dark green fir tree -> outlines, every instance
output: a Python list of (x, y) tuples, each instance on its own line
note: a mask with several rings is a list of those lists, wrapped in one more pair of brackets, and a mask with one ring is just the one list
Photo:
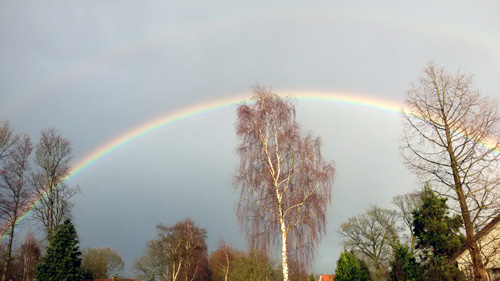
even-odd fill
[(51, 281), (55, 280), (62, 281), (77, 281), (81, 280), (79, 269), (81, 262), (81, 253), (78, 244), (79, 243), (76, 230), (70, 219), (66, 219), (63, 224), (58, 227), (50, 242), (45, 255), (36, 269), (36, 275), (35, 277), (37, 281)]
[(465, 237), (459, 232), (463, 224), (462, 219), (459, 215), (449, 216), (448, 207), (446, 201), (448, 199), (439, 197), (433, 192), (429, 184), (427, 184), (422, 192), (422, 203), (421, 207), (413, 212), (414, 222), (414, 233), (417, 238), (417, 248), (422, 251), (421, 259), (425, 270), (425, 280), (437, 280), (441, 281), (446, 280), (462, 280), (463, 276), (456, 266), (448, 263), (448, 258), (456, 252), (465, 242)]
[(346, 252), (342, 252), (338, 261), (337, 262), (337, 266), (335, 274), (335, 281), (367, 281), (372, 280), (369, 273), (368, 268), (364, 262), (357, 257), (354, 253), (350, 252)]
[(436, 195), (427, 183), (422, 192), (422, 203), (421, 207), (413, 212), (414, 222), (414, 227), (413, 231), (417, 239), (417, 248), (425, 250), (430, 250), (434, 256), (441, 257), (447, 257), (451, 255), (462, 246), (465, 241), (465, 237), (459, 232), (463, 224), (462, 219), (458, 214), (452, 217), (448, 215), (447, 199), (436, 196)]
[(390, 276), (393, 281), (418, 281), (423, 280), (424, 269), (416, 260), (409, 250), (408, 246), (399, 244), (394, 248), (394, 259), (391, 263), (391, 271)]

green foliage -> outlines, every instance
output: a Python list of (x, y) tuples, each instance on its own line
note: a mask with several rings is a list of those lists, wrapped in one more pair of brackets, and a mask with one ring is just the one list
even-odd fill
[(432, 190), (428, 183), (422, 192), (422, 206), (413, 212), (414, 220), (414, 233), (417, 238), (417, 248), (422, 250), (421, 260), (425, 271), (424, 280), (463, 280), (464, 277), (457, 267), (447, 263), (448, 258), (456, 252), (465, 242), (465, 237), (460, 233), (460, 229), (463, 224), (460, 216), (456, 215), (451, 218), (448, 214), (448, 207), (446, 203), (447, 199), (438, 197)]
[(463, 281), (467, 280), (462, 272), (455, 266), (447, 263), (447, 258), (443, 257), (429, 256), (426, 261), (425, 268), (425, 277), (424, 277), (426, 281)]
[(424, 270), (416, 261), (414, 257), (409, 250), (407, 246), (399, 244), (395, 248), (394, 255), (394, 259), (391, 263), (391, 267), (392, 269), (390, 274), (392, 281), (408, 281), (406, 280), (416, 281), (423, 280), (423, 276)]
[(465, 238), (459, 231), (462, 225), (462, 219), (458, 214), (452, 217), (448, 216), (448, 207), (446, 203), (448, 199), (437, 197), (428, 184), (426, 185), (422, 193), (422, 206), (413, 212), (414, 220), (414, 233), (417, 238), (417, 248), (425, 250), (432, 251), (433, 256), (442, 257), (449, 257), (464, 244)]
[(355, 254), (351, 252), (342, 252), (338, 261), (337, 262), (337, 266), (335, 276), (335, 281), (360, 281), (371, 280), (368, 269), (367, 265), (363, 261), (359, 260)]
[(316, 281), (316, 280), (313, 273), (310, 273), (309, 277), (309, 281)]
[(79, 268), (81, 263), (81, 255), (78, 244), (79, 243), (76, 230), (70, 219), (66, 219), (63, 224), (58, 227), (49, 244), (46, 254), (42, 259), (40, 263), (37, 267), (35, 276), (37, 281), (50, 281), (54, 280), (63, 281), (79, 281), (81, 277), (79, 272)]

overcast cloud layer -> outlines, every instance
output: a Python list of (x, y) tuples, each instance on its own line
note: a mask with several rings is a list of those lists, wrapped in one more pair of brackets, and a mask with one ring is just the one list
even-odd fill
[[(476, 86), (485, 94), (500, 98), (500, 5), (498, 1), (420, 1), (416, 4), (406, 4), (402, 1), (328, 1), (323, 2), (289, 1), (122, 1), (0, 1), (0, 119), (9, 119), (17, 133), (28, 133), (37, 142), (41, 128), (55, 127), (72, 142), (75, 163), (113, 138), (164, 114), (190, 106), (246, 93), (249, 97), (253, 85), (269, 86), (278, 93), (304, 92), (355, 93), (369, 98), (401, 103), (411, 81), (415, 81), (431, 59), (451, 72), (461, 71), (475, 74)], [(124, 257), (128, 273), (134, 259), (142, 254), (146, 242), (154, 237), (156, 223), (170, 225), (189, 216), (208, 231), (209, 251), (215, 250), (219, 238), (240, 249), (245, 249), (244, 235), (240, 233), (234, 212), (238, 196), (231, 183), (236, 164), (235, 107), (226, 108), (194, 117), (149, 134), (115, 151), (74, 178), (71, 184), (80, 186), (83, 193), (75, 198), (74, 218), (83, 247), (113, 247)], [(401, 133), (400, 119), (396, 113), (331, 102), (297, 100), (297, 119), (306, 129), (323, 138), (323, 157), (334, 162), (337, 170), (332, 203), (328, 216), (327, 233), (320, 246), (314, 267), (314, 273), (332, 273), (341, 249), (337, 230), (347, 218), (361, 213), (372, 203), (391, 209), (392, 197), (419, 188), (416, 179), (404, 168), (398, 149), (398, 139)]]

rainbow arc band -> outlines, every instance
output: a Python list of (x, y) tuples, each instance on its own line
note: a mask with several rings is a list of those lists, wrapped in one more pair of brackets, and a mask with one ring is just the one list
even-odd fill
[[(64, 179), (63, 183), (66, 184), (82, 173), (91, 166), (117, 150), (133, 142), (150, 133), (161, 129), (190, 118), (220, 110), (242, 102), (250, 98), (252, 94), (248, 93), (225, 97), (191, 105), (165, 114), (151, 120), (129, 130), (112, 139), (107, 141), (102, 145), (92, 151), (74, 164), (74, 170)], [(371, 98), (365, 95), (353, 93), (339, 92), (315, 91), (273, 91), (282, 96), (288, 96), (296, 99), (300, 101), (325, 102), (356, 107), (363, 107), (386, 113), (393, 115), (397, 115), (401, 112), (402, 106), (394, 102), (378, 98)], [(30, 207), (22, 211), (23, 215), (19, 219), (17, 225), (29, 216), (34, 207), (38, 205), (43, 197), (34, 198)], [(0, 242), (6, 238), (8, 227), (4, 225)], [(491, 145), (484, 142), (484, 146), (491, 149)], [(495, 153), (500, 153), (496, 149)]]

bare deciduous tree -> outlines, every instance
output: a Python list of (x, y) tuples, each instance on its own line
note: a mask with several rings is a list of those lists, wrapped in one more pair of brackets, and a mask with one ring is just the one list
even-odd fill
[(452, 198), (456, 203), (456, 210), (462, 215), (469, 249), (472, 256), (475, 280), (486, 280), (486, 273), (475, 237), (475, 231), (481, 227), (495, 211), (500, 201), (499, 148), (499, 133), (500, 119), (497, 102), (489, 98), (481, 96), (477, 90), (471, 88), (473, 81), (471, 75), (456, 74), (451, 76), (441, 68), (431, 63), (424, 71), (417, 84), (412, 84), (407, 94), (402, 115), (404, 119), (404, 133), (402, 143), (402, 153), (408, 167), (425, 180), (430, 180), (438, 192)]
[(325, 233), (326, 211), (331, 202), (331, 190), (334, 174), (333, 164), (323, 160), (321, 153), (321, 140), (310, 133), (303, 133), (295, 117), (295, 104), (289, 99), (281, 98), (269, 90), (255, 86), (252, 103), (238, 106), (237, 113), (236, 134), (241, 139), (237, 151), (240, 157), (240, 163), (234, 178), (234, 186), (240, 190), (240, 197), (237, 209), (237, 216), (247, 235), (251, 247), (266, 247), (281, 242), (281, 250), (283, 277), (285, 281), (289, 279), (289, 260), (309, 264), (322, 235)]
[(163, 281), (169, 281), (184, 280), (188, 281), (199, 280), (204, 280), (207, 278), (208, 260), (207, 247), (205, 242), (206, 230), (195, 225), (196, 224), (189, 218), (170, 227), (158, 224), (158, 238), (149, 242), (145, 255), (135, 261), (134, 267), (140, 279), (147, 278), (158, 278)]
[(133, 269), (136, 279), (141, 281), (160, 280), (168, 280), (167, 263), (165, 259), (158, 253), (160, 250), (156, 245), (157, 240), (153, 240), (148, 242), (144, 255), (134, 260)]
[(31, 205), (30, 199), (32, 196), (32, 191), (27, 183), (28, 174), (30, 170), (29, 157), (32, 151), (32, 144), (28, 135), (14, 137), (12, 146), (4, 160), (3, 166), (0, 172), (0, 216), (6, 223), (9, 238), (7, 246), (6, 258), (3, 267), (2, 281), (5, 281), (6, 275), (10, 264), (13, 259), (12, 255), (15, 229), (21, 218)]
[(397, 211), (388, 210), (375, 206), (371, 206), (367, 212), (358, 216), (349, 218), (348, 221), (342, 224), (339, 233), (343, 240), (344, 247), (353, 251), (369, 264), (374, 274), (380, 279), (384, 274), (384, 268), (387, 267), (392, 257), (393, 250), (398, 239), (398, 233), (400, 230), (397, 225), (398, 219)]
[(70, 162), (72, 149), (69, 141), (63, 137), (56, 129), (52, 128), (46, 130), (42, 130), (40, 140), (36, 147), (35, 158), (35, 163), (38, 169), (32, 178), (32, 183), (38, 199), (39, 197), (39, 203), (34, 206), (34, 218), (40, 222), (45, 228), (46, 237), (49, 243), (56, 227), (64, 221), (64, 219), (70, 217), (70, 212), (73, 206), (70, 200), (79, 190), (76, 188), (71, 188), (63, 182), (71, 172)]
[(421, 194), (418, 192), (414, 192), (412, 193), (408, 193), (400, 195), (393, 197), (392, 203), (398, 207), (401, 213), (400, 214), (402, 219), (404, 223), (407, 227), (409, 231), (410, 235), (409, 241), (410, 247), (410, 253), (413, 254), (415, 253), (416, 238), (413, 232), (413, 217), (412, 212), (420, 207), (421, 203), (422, 205)]

